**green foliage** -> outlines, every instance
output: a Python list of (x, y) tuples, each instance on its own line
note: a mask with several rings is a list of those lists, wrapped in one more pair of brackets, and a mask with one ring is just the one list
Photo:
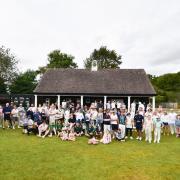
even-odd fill
[(149, 75), (149, 77), (158, 95), (156, 99), (158, 103), (163, 102), (180, 102), (180, 72), (176, 73), (171, 73), (162, 75), (158, 77), (153, 76)]
[(22, 93), (27, 94), (33, 93), (33, 91), (37, 84), (36, 78), (37, 74), (35, 71), (31, 70), (28, 70), (24, 73), (20, 73), (17, 77), (12, 83), (10, 86), (10, 91), (11, 93), (20, 94)]
[(37, 72), (42, 74), (49, 68), (76, 68), (78, 67), (76, 63), (74, 61), (74, 57), (71, 55), (69, 55), (65, 53), (63, 53), (59, 50), (55, 50), (51, 52), (48, 55), (48, 64), (44, 67), (40, 67), (38, 71)]
[(119, 66), (122, 62), (121, 59), (121, 55), (118, 55), (115, 50), (108, 50), (106, 46), (102, 46), (102, 48), (101, 46), (99, 50), (95, 49), (94, 50), (91, 54), (90, 57), (86, 58), (86, 60), (84, 62), (84, 67), (88, 69), (92, 68), (91, 67), (92, 62), (93, 60), (97, 60), (99, 70), (100, 69), (111, 68), (116, 69), (114, 68), (119, 68)]
[(7, 88), (5, 83), (3, 79), (0, 77), (0, 94), (6, 94), (6, 88)]
[[(160, 144), (150, 144), (144, 141), (140, 142), (136, 140), (131, 140), (127, 139), (126, 142), (120, 142), (113, 140), (113, 142), (107, 145), (102, 144), (96, 145), (87, 145), (88, 138), (84, 137), (78, 137), (76, 142), (61, 141), (60, 138), (55, 137), (43, 139), (33, 135), (28, 136), (22, 134), (22, 130), (4, 130), (0, 129), (0, 160), (1, 164), (0, 169), (0, 179), (5, 180), (15, 179), (22, 180), (32, 180), (42, 179), (46, 180), (50, 179), (55, 180), (97, 180), (119, 180), (123, 179), (126, 180), (130, 179), (139, 180), (150, 180), (157, 179), (166, 180), (179, 179), (180, 175), (179, 166), (180, 162), (180, 158), (179, 154), (180, 150), (180, 144), (179, 139), (174, 136), (162, 136)], [(133, 130), (134, 137), (136, 137), (135, 132)]]
[(17, 65), (18, 62), (15, 57), (10, 51), (10, 49), (6, 49), (3, 45), (1, 48), (0, 46), (0, 76), (5, 82), (5, 83), (9, 85), (13, 80), (15, 78), (16, 78), (18, 72)]

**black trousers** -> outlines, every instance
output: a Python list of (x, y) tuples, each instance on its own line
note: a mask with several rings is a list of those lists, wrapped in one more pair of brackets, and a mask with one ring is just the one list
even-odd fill
[(126, 135), (127, 137), (129, 132), (131, 137), (132, 135), (132, 128), (126, 128)]

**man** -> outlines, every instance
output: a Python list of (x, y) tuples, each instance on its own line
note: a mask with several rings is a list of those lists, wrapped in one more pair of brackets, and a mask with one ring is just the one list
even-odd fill
[(142, 116), (139, 112), (138, 110), (137, 113), (134, 118), (134, 121), (137, 132), (138, 135), (136, 139), (141, 141), (142, 139), (142, 132), (144, 120), (144, 116)]
[(120, 111), (120, 112), (117, 113), (119, 121), (119, 129), (121, 129), (121, 133), (123, 138), (125, 138), (125, 129), (126, 115), (125, 110), (127, 110), (123, 107)]
[(6, 103), (6, 105), (3, 109), (4, 119), (3, 124), (3, 128), (5, 128), (5, 124), (7, 121), (8, 125), (8, 128), (12, 127), (12, 124), (10, 116), (11, 114), (11, 106), (10, 108), (9, 103)]

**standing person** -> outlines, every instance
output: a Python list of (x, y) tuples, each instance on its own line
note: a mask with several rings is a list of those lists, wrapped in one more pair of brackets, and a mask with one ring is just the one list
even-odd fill
[(180, 115), (179, 113), (176, 117), (175, 123), (176, 131), (176, 137), (180, 137)]
[(124, 139), (125, 137), (125, 129), (126, 115), (126, 111), (125, 113), (126, 110), (124, 106), (120, 111), (120, 113), (118, 113), (119, 125), (119, 129), (121, 129), (121, 132)]
[(135, 116), (136, 108), (136, 104), (134, 100), (131, 104), (131, 116), (134, 117)]
[(11, 113), (11, 109), (8, 102), (7, 104), (6, 102), (6, 105), (3, 109), (4, 119), (3, 124), (3, 128), (5, 128), (5, 124), (7, 121), (8, 127), (8, 128), (12, 127), (11, 116), (10, 118)]
[(110, 125), (110, 121), (111, 119), (109, 114), (109, 110), (105, 110), (103, 116), (103, 120), (104, 128), (103, 128), (105, 133), (106, 129), (107, 130), (110, 132), (111, 128)]
[(103, 130), (103, 109), (101, 108), (100, 107), (97, 115), (97, 119), (96, 126), (100, 127), (99, 128), (99, 131), (102, 132)]
[(111, 105), (111, 109), (115, 109), (116, 108), (116, 104), (115, 100), (112, 100)]
[(164, 135), (168, 135), (169, 137), (169, 116), (167, 112), (164, 112), (164, 115), (161, 116), (161, 120), (162, 120), (164, 126), (163, 127), (163, 133)]
[(42, 107), (40, 103), (38, 107), (38, 112), (41, 113), (42, 111)]
[(147, 142), (151, 143), (152, 139), (153, 124), (153, 123), (151, 114), (150, 116), (149, 114), (145, 119), (144, 125), (145, 133), (145, 137), (146, 135), (145, 141), (149, 141)]
[(56, 135), (55, 122), (55, 117), (57, 113), (57, 111), (54, 104), (52, 104), (49, 110), (49, 121), (50, 133), (49, 137), (52, 137), (52, 132), (54, 131), (55, 136)]
[(133, 139), (132, 135), (133, 123), (134, 123), (133, 118), (132, 118), (130, 113), (127, 113), (125, 122), (126, 130), (126, 135), (125, 139), (129, 138), (128, 137), (128, 133), (130, 133), (130, 139)]
[(3, 127), (3, 108), (0, 104), (0, 127)]
[(114, 112), (113, 110), (110, 116), (111, 120), (111, 125), (113, 137), (114, 140), (115, 137), (115, 133), (118, 129), (118, 117), (116, 113), (115, 114), (115, 110)]
[(12, 120), (13, 129), (15, 129), (16, 121), (18, 124), (19, 120), (19, 113), (18, 109), (16, 105), (15, 104), (11, 112)]
[(109, 100), (106, 104), (106, 107), (109, 111), (111, 108), (111, 104)]
[(88, 135), (89, 131), (90, 120), (90, 116), (91, 116), (90, 110), (88, 110), (87, 112), (86, 110), (85, 116), (86, 130), (85, 134)]
[(91, 110), (91, 120), (94, 126), (96, 125), (97, 117), (98, 113), (96, 108), (92, 107)]
[[(20, 128), (22, 124), (25, 111), (24, 107), (23, 107), (21, 103), (18, 108), (19, 115), (18, 122), (18, 128)], [(33, 113), (32, 112), (32, 114), (33, 114)]]
[(169, 114), (169, 123), (170, 131), (172, 135), (175, 133), (175, 122), (177, 114), (174, 112), (173, 111), (171, 108), (171, 112)]
[(137, 133), (137, 138), (136, 139), (141, 141), (142, 139), (142, 130), (144, 121), (144, 117), (140, 114), (139, 115), (139, 111), (137, 111), (137, 113), (134, 118), (134, 122), (136, 127)]
[(163, 126), (163, 122), (161, 120), (159, 116), (156, 118), (155, 118), (153, 123), (154, 125), (154, 143), (157, 143), (155, 142), (160, 143), (161, 133), (161, 127)]

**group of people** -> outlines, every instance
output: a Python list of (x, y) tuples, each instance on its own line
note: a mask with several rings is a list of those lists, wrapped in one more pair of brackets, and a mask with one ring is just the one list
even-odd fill
[(142, 103), (138, 103), (137, 109), (134, 101), (131, 105), (130, 111), (128, 112), (124, 103), (119, 102), (119, 104), (108, 101), (105, 108), (103, 106), (101, 102), (97, 103), (97, 102), (92, 103), (90, 107), (85, 106), (82, 108), (79, 103), (76, 105), (63, 101), (61, 106), (58, 108), (56, 104), (51, 104), (50, 108), (46, 104), (40, 105), (37, 108), (32, 105), (26, 110), (20, 103), (19, 107), (6, 103), (5, 107), (0, 106), (0, 127), (4, 128), (22, 128), (24, 133), (29, 135), (34, 134), (41, 138), (56, 136), (64, 141), (75, 141), (80, 136), (88, 136), (88, 144), (96, 144), (100, 143), (107, 144), (111, 143), (113, 139), (119, 141), (125, 141), (129, 138), (131, 140), (135, 138), (141, 142), (143, 138), (143, 132), (145, 132), (145, 141), (151, 143), (153, 140), (153, 131), (154, 133), (154, 143), (160, 143), (161, 134), (165, 135), (176, 134), (176, 137), (180, 137), (180, 115), (172, 111), (168, 113), (164, 111), (161, 105), (154, 113), (150, 104), (145, 108)]

